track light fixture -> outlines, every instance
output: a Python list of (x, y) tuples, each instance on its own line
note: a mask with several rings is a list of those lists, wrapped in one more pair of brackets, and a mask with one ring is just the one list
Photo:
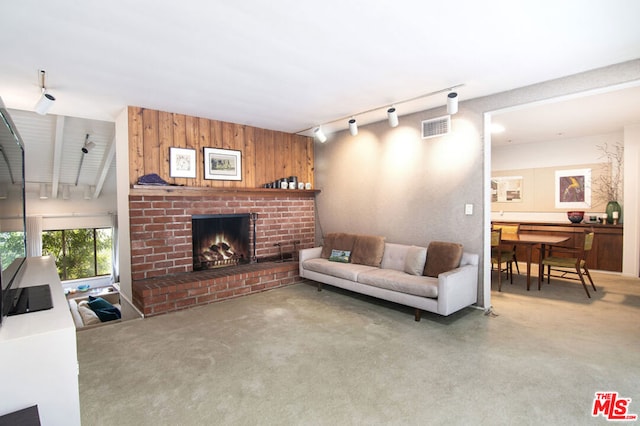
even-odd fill
[(89, 141), (89, 134), (86, 134), (85, 141), (83, 146), (81, 149), (84, 154), (88, 154), (90, 150), (94, 148), (95, 147), (95, 143), (91, 141)]
[(308, 135), (308, 132), (313, 131), (313, 136), (321, 142), (325, 142), (327, 138), (321, 128), (321, 125), (325, 125), (342, 121), (348, 119), (348, 124), (349, 132), (355, 137), (358, 133), (358, 128), (355, 116), (368, 114), (382, 109), (387, 107), (387, 116), (390, 127), (397, 127), (399, 123), (398, 117), (395, 105), (413, 102), (428, 97), (445, 92), (449, 92), (447, 96), (447, 113), (450, 115), (457, 113), (458, 109), (458, 94), (452, 90), (465, 85), (461, 83), (428, 93), (417, 96), (412, 98), (394, 102), (391, 107), (381, 106), (369, 109), (361, 112), (322, 123), (319, 125), (295, 132), (295, 134), (304, 134)]
[(42, 115), (46, 115), (47, 113), (53, 105), (56, 99), (54, 96), (47, 92), (45, 84), (45, 70), (40, 70), (40, 78), (41, 96), (36, 105), (35, 106), (35, 110), (38, 114)]
[(350, 134), (355, 137), (358, 133), (358, 128), (357, 123), (355, 118), (351, 118), (348, 122)]
[(387, 111), (389, 126), (393, 128), (397, 127), (399, 123), (397, 114), (396, 109), (396, 108), (392, 106)]
[(447, 113), (450, 115), (456, 114), (458, 111), (458, 96), (457, 92), (450, 92), (447, 96)]
[(314, 134), (317, 139), (322, 143), (326, 142), (327, 141), (327, 137), (326, 136), (322, 130), (321, 127), (316, 127), (313, 131)]

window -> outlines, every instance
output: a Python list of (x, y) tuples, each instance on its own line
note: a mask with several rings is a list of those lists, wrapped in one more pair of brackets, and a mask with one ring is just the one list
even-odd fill
[(54, 257), (58, 272), (62, 281), (106, 275), (110, 275), (112, 271), (112, 228), (89, 228), (82, 229), (43, 231), (42, 236), (42, 246), (43, 255), (50, 255)]

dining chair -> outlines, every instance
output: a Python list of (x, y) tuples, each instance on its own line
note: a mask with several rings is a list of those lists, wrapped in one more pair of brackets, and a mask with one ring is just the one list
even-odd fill
[[(513, 252), (510, 250), (504, 250), (501, 241), (502, 229), (491, 229), (491, 254), (492, 270), (494, 265), (497, 265), (498, 281), (498, 291), (501, 291), (501, 280), (502, 272), (505, 271), (512, 285), (513, 281)], [(503, 262), (505, 266), (504, 270), (502, 266)]]
[[(597, 291), (589, 271), (586, 265), (586, 258), (593, 245), (594, 237), (594, 229), (586, 229), (584, 232), (584, 237), (582, 245), (576, 248), (554, 247), (550, 246), (542, 262), (542, 273), (544, 277), (545, 265), (547, 268), (547, 282), (549, 283), (551, 277), (579, 280), (582, 284), (588, 297), (591, 298), (584, 277), (586, 275), (594, 291)], [(577, 275), (577, 277), (566, 276), (567, 274)], [(556, 273), (552, 276), (552, 271)]]
[[(495, 224), (491, 226), (494, 229), (501, 229), (504, 234), (518, 234), (519, 230), (520, 224)], [(516, 267), (517, 273), (520, 274), (519, 268), (516, 256), (516, 245), (513, 245), (513, 249), (509, 249), (513, 252), (513, 261)]]

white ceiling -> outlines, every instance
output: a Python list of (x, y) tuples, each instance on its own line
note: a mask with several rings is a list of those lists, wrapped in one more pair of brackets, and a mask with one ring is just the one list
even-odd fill
[[(547, 0), (525, 1), (500, 0), (414, 1), (278, 0), (274, 2), (251, 0), (232, 2), (193, 0), (171, 2), (162, 0), (58, 1), (23, 0), (3, 3), (0, 16), (3, 38), (0, 48), (0, 95), (9, 109), (32, 111), (40, 94), (38, 70), (47, 70), (46, 86), (57, 100), (50, 114), (111, 122), (128, 104), (293, 133), (340, 118), (457, 85), (460, 100), (471, 99), (617, 63), (640, 58), (640, 32), (637, 25), (640, 3), (636, 0)], [(444, 105), (444, 93), (397, 106), (399, 115)], [(52, 140), (26, 141), (45, 160)], [(382, 111), (358, 118), (359, 122), (384, 119)], [(100, 172), (98, 168), (90, 181), (97, 182)], [(77, 163), (64, 168), (77, 171)]]

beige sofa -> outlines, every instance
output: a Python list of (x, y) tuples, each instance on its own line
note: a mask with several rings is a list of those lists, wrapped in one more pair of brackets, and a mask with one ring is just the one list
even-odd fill
[(428, 247), (390, 243), (386, 242), (384, 237), (343, 233), (336, 233), (325, 236), (323, 246), (300, 250), (299, 276), (318, 282), (318, 291), (322, 290), (322, 284), (327, 284), (415, 308), (415, 320), (419, 322), (422, 310), (447, 316), (477, 302), (478, 272), (479, 255), (464, 252), (462, 245), (448, 242), (431, 242)]

